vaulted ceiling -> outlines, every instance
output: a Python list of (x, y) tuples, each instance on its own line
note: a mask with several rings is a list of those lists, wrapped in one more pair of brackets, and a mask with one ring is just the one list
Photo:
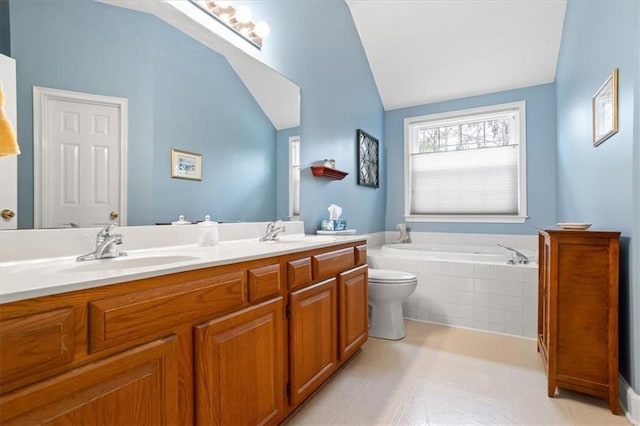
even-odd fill
[(385, 110), (393, 109), (553, 82), (555, 78), (556, 67), (567, 0), (346, 0), (369, 62)]

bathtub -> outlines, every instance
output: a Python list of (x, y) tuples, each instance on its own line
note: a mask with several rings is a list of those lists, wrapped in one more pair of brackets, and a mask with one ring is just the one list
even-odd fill
[(440, 260), (466, 262), (505, 264), (507, 260), (507, 254), (503, 251), (493, 250), (484, 247), (464, 246), (450, 245), (452, 246), (439, 246), (433, 247), (428, 244), (410, 243), (408, 244), (387, 244), (381, 247), (381, 253), (390, 255), (419, 257), (424, 260)]
[[(444, 241), (442, 235), (437, 242), (419, 242), (407, 244), (388, 244), (368, 250), (368, 262), (370, 268), (402, 270), (416, 274), (418, 281), (416, 291), (403, 302), (403, 316), (409, 319), (493, 332), (535, 339), (537, 334), (537, 276), (538, 272), (537, 255), (534, 248), (537, 241), (534, 236), (524, 237), (520, 236), (509, 244), (531, 258), (528, 265), (507, 265), (507, 252), (494, 244), (509, 240), (505, 237), (490, 236), (488, 241), (478, 241), (477, 235), (472, 243), (460, 243), (464, 238), (451, 237), (452, 241)], [(512, 243), (521, 241), (524, 247)]]

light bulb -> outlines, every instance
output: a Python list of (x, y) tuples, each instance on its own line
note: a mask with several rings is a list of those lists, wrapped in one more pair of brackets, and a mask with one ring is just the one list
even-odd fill
[(230, 2), (228, 1), (215, 1), (215, 6), (218, 7), (222, 8), (222, 9), (226, 8), (230, 6)]
[(219, 18), (223, 21), (228, 23), (230, 21), (231, 17), (232, 16), (228, 13), (221, 13), (219, 16)]
[(250, 21), (251, 21), (252, 16), (252, 12), (251, 11), (247, 6), (242, 5), (237, 8), (235, 16), (238, 22), (242, 23), (246, 23)]
[(255, 25), (255, 27), (254, 31), (257, 36), (261, 38), (264, 38), (268, 36), (270, 32), (270, 28), (268, 24), (265, 22), (260, 22)]

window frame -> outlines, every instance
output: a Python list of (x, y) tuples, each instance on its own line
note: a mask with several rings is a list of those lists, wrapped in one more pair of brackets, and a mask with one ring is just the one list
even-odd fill
[[(288, 216), (289, 220), (299, 220), (300, 216), (300, 202), (301, 184), (300, 177), (301, 179), (300, 160), (300, 136), (298, 135), (288, 137), (288, 190)], [(297, 178), (298, 186), (295, 185), (294, 173), (296, 173), (295, 169), (297, 166)], [(297, 206), (294, 205), (294, 199), (297, 198), (298, 202)], [(294, 153), (297, 153), (297, 158), (294, 158)], [(294, 148), (295, 144), (298, 147)]]
[[(524, 223), (527, 218), (527, 189), (526, 178), (527, 174), (526, 149), (526, 102), (524, 100), (513, 102), (425, 115), (404, 118), (404, 219), (408, 222), (457, 222), (480, 223)], [(434, 121), (453, 120), (457, 118), (468, 118), (468, 116), (495, 113), (513, 110), (518, 111), (519, 152), (518, 177), (518, 215), (483, 214), (471, 215), (433, 215), (411, 214), (411, 181), (410, 164), (411, 140), (413, 127)]]

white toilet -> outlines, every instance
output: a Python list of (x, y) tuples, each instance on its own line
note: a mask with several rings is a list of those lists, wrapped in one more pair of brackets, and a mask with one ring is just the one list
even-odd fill
[(369, 336), (394, 340), (402, 339), (406, 336), (403, 319), (402, 301), (415, 291), (417, 284), (416, 275), (402, 271), (379, 269), (368, 269), (368, 295), (370, 310), (370, 321)]

